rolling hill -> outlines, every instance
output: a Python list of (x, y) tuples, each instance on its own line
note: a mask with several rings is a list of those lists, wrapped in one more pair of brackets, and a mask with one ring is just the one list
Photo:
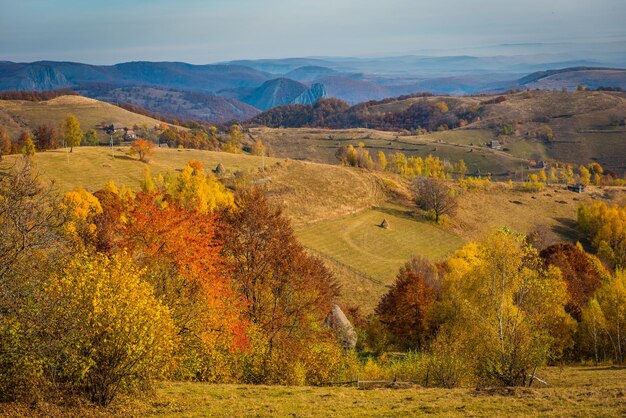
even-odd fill
[[(148, 165), (128, 156), (126, 147), (113, 148), (114, 158), (109, 147), (78, 147), (69, 155), (66, 150), (42, 152), (35, 155), (35, 162), (44, 179), (55, 180), (57, 191), (68, 191), (80, 185), (94, 192), (110, 180), (137, 188), (147, 166), (156, 174), (180, 170), (190, 159), (200, 160), (208, 170), (222, 163), (230, 175), (238, 171), (245, 174), (239, 176), (241, 182), (262, 187), (270, 200), (281, 206), (292, 221), (298, 238), (313, 254), (319, 256), (335, 274), (343, 289), (340, 303), (360, 306), (366, 311), (371, 311), (403, 263), (415, 253), (434, 260), (441, 259), (470, 239), (478, 238), (498, 227), (507, 226), (522, 232), (529, 232), (539, 224), (547, 225), (551, 239), (576, 240), (573, 228), (578, 205), (590, 197), (561, 190), (530, 194), (514, 191), (503, 185), (494, 190), (461, 194), (458, 214), (445, 225), (436, 225), (416, 215), (409, 197), (408, 181), (389, 173), (374, 172), (346, 167), (272, 158), (217, 152), (189, 150), (157, 149), (154, 157)], [(387, 219), (391, 228), (383, 229), (378, 226), (383, 219)], [(10, 164), (17, 156), (8, 156), (3, 164)]]
[(130, 104), (144, 108), (153, 112), (183, 120), (193, 120), (206, 121), (214, 123), (221, 123), (233, 120), (244, 120), (259, 114), (260, 110), (247, 104), (234, 99), (207, 93), (201, 93), (146, 86), (117, 87), (112, 85), (87, 85), (75, 89), (79, 94), (102, 101), (112, 103)]
[[(472, 164), (471, 169), (498, 174), (510, 175), (521, 168), (525, 170), (530, 160), (554, 160), (578, 164), (587, 164), (594, 160), (621, 176), (626, 172), (626, 127), (622, 125), (626, 119), (626, 94), (617, 92), (591, 91), (573, 92), (534, 91), (510, 93), (501, 95), (404, 97), (356, 105), (349, 108), (339, 106), (317, 118), (313, 107), (280, 107), (258, 115), (250, 121), (251, 126), (288, 127), (295, 128), (308, 126), (301, 131), (280, 130), (273, 133), (262, 129), (258, 133), (263, 141), (269, 143), (277, 154), (286, 157), (305, 158), (315, 161), (334, 162), (334, 151), (341, 145), (349, 143), (355, 146), (362, 141), (374, 154), (380, 150), (388, 153), (400, 150), (410, 155), (431, 153), (451, 161), (463, 159)], [(497, 139), (504, 147), (499, 151), (488, 150), (487, 143)], [(416, 135), (415, 127), (432, 125), (434, 132)], [(447, 108), (447, 112), (439, 112), (435, 107), (442, 101)], [(441, 132), (440, 124), (448, 124)], [(547, 138), (548, 127), (553, 134)], [(356, 129), (368, 126), (370, 130)], [(388, 129), (386, 134), (379, 129)]]
[(78, 119), (83, 130), (94, 129), (103, 122), (110, 123), (118, 123), (125, 126), (144, 125), (151, 127), (163, 123), (158, 120), (131, 112), (111, 104), (80, 96), (68, 95), (45, 101), (37, 102), (18, 100), (0, 100), (0, 124), (6, 127), (14, 137), (23, 129), (33, 129), (40, 125), (46, 125), (59, 126), (68, 113), (74, 114)]
[(626, 89), (626, 69), (603, 68), (583, 67), (576, 67), (557, 70), (551, 70), (533, 73), (517, 81), (522, 88), (535, 89), (544, 89), (548, 90), (555, 89), (559, 90), (564, 89), (571, 91), (576, 90), (578, 85), (592, 89), (596, 89), (600, 87), (605, 87)]

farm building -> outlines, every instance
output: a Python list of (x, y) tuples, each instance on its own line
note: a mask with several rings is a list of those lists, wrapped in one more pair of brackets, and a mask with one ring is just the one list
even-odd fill
[(488, 145), (489, 148), (498, 150), (501, 149), (501, 145), (499, 141), (497, 140), (492, 140)]
[(125, 131), (124, 136), (124, 141), (132, 141), (137, 138), (137, 137), (136, 133), (132, 130), (124, 128)]
[(569, 190), (577, 193), (581, 193), (585, 191), (586, 187), (584, 184), (575, 184), (573, 185), (568, 185), (567, 188)]

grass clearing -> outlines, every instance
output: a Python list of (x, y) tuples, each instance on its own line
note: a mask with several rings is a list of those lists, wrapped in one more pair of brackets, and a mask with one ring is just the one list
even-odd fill
[(450, 222), (450, 227), (458, 234), (469, 240), (478, 240), (499, 227), (507, 227), (518, 232), (527, 233), (539, 226), (546, 225), (548, 234), (547, 239), (553, 242), (559, 241), (576, 242), (578, 236), (575, 229), (578, 207), (582, 204), (590, 201), (594, 198), (601, 198), (603, 193), (600, 189), (590, 187), (587, 193), (580, 194), (569, 191), (562, 185), (547, 186), (545, 191), (534, 193), (512, 190), (506, 184), (494, 184), (491, 189), (486, 191), (477, 191), (464, 193), (460, 198), (456, 214)]
[[(428, 222), (420, 222), (411, 218), (410, 214), (401, 209), (386, 207), (379, 207), (352, 215), (317, 223), (297, 229), (297, 236), (304, 245), (347, 267), (358, 271), (375, 282), (386, 284), (392, 280), (401, 266), (413, 255), (419, 254), (433, 260), (441, 259), (465, 243), (460, 237)], [(391, 228), (385, 229), (379, 226), (384, 218), (389, 222)]]

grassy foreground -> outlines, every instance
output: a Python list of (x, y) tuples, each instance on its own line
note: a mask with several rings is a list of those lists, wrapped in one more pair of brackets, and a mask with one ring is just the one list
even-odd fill
[(198, 383), (162, 383), (157, 389), (154, 397), (126, 399), (121, 400), (106, 410), (84, 405), (62, 406), (43, 404), (32, 406), (21, 404), (0, 404), (0, 416), (14, 417), (33, 416), (102, 417), (108, 416), (127, 417), (249, 417), (394, 417), (427, 415), (436, 417), (465, 416), (492, 417), (496, 416), (519, 417), (531, 416), (554, 417), (616, 417), (626, 415), (626, 368), (598, 367), (567, 367), (545, 369), (540, 376), (548, 382), (549, 386), (526, 388), (447, 389), (412, 387), (359, 389), (352, 387), (303, 387), (228, 385), (214, 385)]

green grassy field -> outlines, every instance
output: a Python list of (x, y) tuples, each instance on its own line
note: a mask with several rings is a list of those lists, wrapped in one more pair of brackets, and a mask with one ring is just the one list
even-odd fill
[[(202, 162), (206, 169), (214, 169), (220, 161), (228, 171), (233, 172), (239, 170), (256, 170), (262, 166), (262, 158), (254, 156), (229, 154), (230, 153), (192, 150), (157, 149), (149, 164), (141, 163), (137, 158), (126, 155), (129, 147), (113, 147), (114, 159), (111, 155), (111, 148), (105, 147), (76, 147), (71, 154), (65, 149), (50, 151), (39, 153), (35, 156), (35, 162), (38, 170), (44, 178), (54, 181), (57, 188), (62, 192), (71, 190), (79, 186), (94, 191), (102, 187), (110, 180), (119, 184), (123, 183), (134, 188), (138, 187), (144, 175), (145, 168), (149, 167), (153, 175), (182, 169), (189, 161), (194, 159)], [(270, 158), (265, 158), (265, 165), (273, 164), (278, 160)], [(21, 156), (8, 156), (5, 160), (10, 161)]]
[(106, 410), (84, 405), (20, 404), (0, 404), (0, 416), (15, 418), (27, 416), (38, 417), (187, 417), (407, 417), (411, 416), (460, 417), (468, 416), (483, 417), (616, 417), (626, 415), (626, 368), (606, 367), (566, 367), (541, 370), (541, 377), (549, 383), (547, 387), (542, 385), (529, 388), (474, 388), (444, 389), (413, 386), (397, 388), (382, 388), (358, 389), (354, 387), (303, 387), (228, 385), (218, 385), (184, 382), (159, 384), (154, 397), (146, 396), (120, 400)]
[[(420, 222), (411, 217), (410, 213), (397, 208), (374, 208), (357, 214), (317, 223), (298, 229), (297, 236), (304, 245), (348, 267), (359, 271), (376, 282), (389, 283), (395, 276), (400, 268), (412, 255), (419, 254), (434, 260), (442, 259), (465, 242), (459, 237), (429, 222)], [(391, 228), (385, 229), (379, 226), (385, 218), (389, 223)]]

